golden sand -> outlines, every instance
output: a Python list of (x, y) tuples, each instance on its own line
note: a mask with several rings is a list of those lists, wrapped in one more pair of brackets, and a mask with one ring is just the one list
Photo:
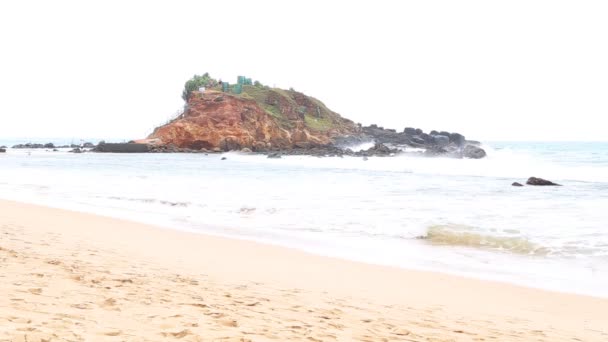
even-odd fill
[(295, 250), (243, 241), (180, 232), (104, 217), (5, 201), (0, 202), (0, 341), (285, 341), (289, 340), (324, 341), (608, 341), (608, 300), (584, 296), (558, 293), (428, 272), (410, 271), (316, 256)]

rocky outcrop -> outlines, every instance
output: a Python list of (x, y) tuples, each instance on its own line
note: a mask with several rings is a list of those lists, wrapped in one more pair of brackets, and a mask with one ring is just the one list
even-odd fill
[(359, 126), (329, 110), (319, 101), (298, 92), (278, 89), (263, 89), (253, 86), (243, 86), (243, 93), (239, 95), (210, 90), (203, 92), (193, 91), (183, 113), (165, 125), (159, 127), (147, 138), (157, 139), (165, 145), (172, 144), (180, 148), (187, 148), (197, 150), (204, 149), (211, 150), (218, 148), (223, 151), (236, 150), (248, 148), (254, 151), (263, 151), (299, 148), (306, 149), (330, 144), (334, 138), (346, 135), (355, 135), (359, 133)]
[(486, 151), (481, 148), (474, 145), (466, 145), (463, 151), (463, 157), (467, 158), (476, 159), (484, 158), (486, 155)]
[(117, 153), (141, 153), (150, 152), (152, 146), (147, 144), (133, 143), (101, 143), (94, 149), (96, 152)]
[(96, 146), (93, 143), (87, 142), (82, 145), (73, 144), (67, 145), (58, 146), (53, 143), (48, 142), (50, 143), (42, 144), (36, 143), (32, 143), (18, 144), (11, 147), (14, 149), (50, 149), (52, 150), (58, 148), (92, 148)]
[(561, 186), (560, 184), (554, 183), (548, 180), (547, 180), (540, 178), (535, 177), (531, 177), (527, 180), (526, 184), (530, 185), (539, 186)]
[(426, 133), (418, 128), (406, 127), (403, 132), (399, 132), (374, 125), (361, 128), (363, 133), (367, 139), (380, 143), (390, 145), (400, 150), (411, 148), (420, 148), (425, 149), (425, 156), (443, 156), (457, 158), (465, 158), (478, 159), (486, 156), (486, 152), (480, 147), (478, 142), (471, 142), (465, 139), (464, 135), (457, 133), (452, 133), (445, 131), (433, 131)]
[[(187, 81), (186, 104), (182, 113), (162, 126), (156, 128), (148, 138), (133, 142), (149, 145), (151, 152), (209, 152), (249, 150), (260, 153), (299, 154), (336, 156), (349, 155), (376, 156), (393, 155), (409, 148), (425, 149), (430, 156), (446, 156), (458, 158), (484, 158), (485, 151), (466, 140), (464, 136), (456, 132), (439, 131), (423, 132), (420, 128), (407, 127), (402, 131), (372, 125), (364, 127), (340, 116), (326, 107), (321, 101), (296, 91), (242, 83), (242, 91), (227, 91), (207, 77), (204, 90), (198, 91), (199, 87), (189, 87)], [(375, 146), (365, 151), (354, 152), (348, 149), (359, 143), (374, 142)]]
[[(39, 144), (28, 143), (24, 144), (18, 144), (11, 147), (14, 149), (32, 149), (45, 148), (45, 144)], [(50, 143), (49, 143), (49, 144), (53, 145)]]

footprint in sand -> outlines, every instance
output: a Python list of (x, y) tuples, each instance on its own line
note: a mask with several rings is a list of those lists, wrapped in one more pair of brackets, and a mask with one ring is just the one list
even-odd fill
[(30, 288), (29, 290), (28, 288), (28, 292), (29, 292), (36, 295), (40, 295), (42, 293), (42, 289), (40, 288)]
[(103, 308), (108, 309), (114, 308), (117, 303), (117, 301), (113, 298), (109, 298), (105, 300), (99, 305)]
[(165, 337), (171, 337), (178, 338), (182, 338), (188, 335), (192, 335), (191, 331), (186, 329), (178, 332), (170, 332), (164, 333), (166, 332), (160, 333)]
[(227, 319), (223, 319), (225, 320), (220, 320), (219, 323), (220, 325), (228, 327), (238, 327), (238, 322), (235, 320)]

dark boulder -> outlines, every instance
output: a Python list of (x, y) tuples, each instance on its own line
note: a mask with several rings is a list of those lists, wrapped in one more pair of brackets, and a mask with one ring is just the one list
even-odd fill
[(449, 132), (445, 131), (441, 131), (437, 134), (439, 135), (443, 135), (448, 137), (452, 134)]
[(441, 135), (435, 135), (434, 137), (433, 135), (433, 140), (434, 144), (441, 147), (446, 146), (449, 144), (450, 140), (449, 141), (449, 136)]
[(452, 143), (460, 147), (465, 145), (466, 140), (464, 136), (458, 133), (451, 133), (449, 136), (450, 143)]
[(69, 151), (69, 152), (74, 153), (81, 153), (83, 152), (80, 148), (76, 147), (78, 148), (75, 148)]
[(224, 151), (240, 150), (241, 146), (237, 140), (237, 139), (231, 137), (227, 137), (223, 139), (222, 139), (219, 144), (220, 145), (219, 147)]
[(42, 144), (37, 144), (28, 143), (24, 144), (19, 144), (12, 146), (12, 148), (17, 149), (25, 149), (23, 148), (31, 149), (44, 148), (44, 145)]
[(266, 143), (265, 143), (261, 141), (256, 141), (252, 147), (252, 150), (255, 152), (263, 152), (267, 151), (268, 147), (267, 147)]
[(4, 148), (0, 148), (0, 153), (5, 153), (6, 151), (6, 149)]
[(281, 154), (277, 152), (274, 152), (269, 154), (268, 153), (267, 158), (274, 159), (278, 159), (282, 158)]
[(432, 144), (434, 140), (432, 136), (431, 135), (426, 133), (423, 133), (419, 135), (420, 138), (424, 140), (426, 144)]
[(379, 143), (377, 144), (376, 144), (370, 149), (372, 150), (379, 153), (390, 153), (392, 152), (390, 148), (383, 144)]
[(96, 152), (113, 153), (143, 153), (150, 152), (150, 146), (146, 144), (130, 143), (100, 143), (95, 149)]
[(407, 127), (404, 129), (404, 133), (409, 136), (413, 136), (418, 134), (416, 129), (411, 127)]
[(423, 131), (419, 128), (418, 127), (415, 131), (416, 136), (417, 135), (419, 135), (423, 134)]
[(512, 185), (513, 186), (518, 187), (522, 187), (523, 185), (521, 183), (517, 182), (513, 182)]
[(418, 136), (415, 136), (411, 138), (411, 141), (416, 144), (423, 145), (427, 142), (422, 138)]
[(407, 133), (401, 132), (397, 133), (394, 129), (384, 129), (380, 127), (376, 128), (369, 126), (362, 129), (365, 134), (368, 138), (368, 140), (373, 140), (379, 143), (385, 144), (402, 145), (407, 145), (411, 142)]
[(441, 156), (445, 156), (448, 152), (445, 148), (437, 146), (430, 146), (432, 147), (428, 147), (424, 152), (424, 155), (428, 157), (434, 157)]
[(221, 160), (226, 160), (227, 158), (226, 157), (222, 157)]
[(464, 148), (463, 153), (463, 157), (473, 159), (480, 159), (485, 157), (486, 156), (486, 152), (482, 148), (472, 145), (468, 145)]
[(530, 185), (539, 186), (562, 186), (559, 184), (557, 184), (547, 180), (540, 178), (535, 177), (531, 177), (527, 180), (526, 184)]
[(433, 135), (437, 135), (440, 133), (438, 131), (434, 130), (433, 130), (428, 134)]

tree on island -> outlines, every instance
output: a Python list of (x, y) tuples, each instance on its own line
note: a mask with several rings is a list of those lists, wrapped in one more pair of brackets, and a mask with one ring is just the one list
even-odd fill
[(209, 73), (206, 73), (202, 75), (195, 75), (189, 80), (185, 84), (183, 92), (182, 97), (184, 101), (188, 101), (189, 98), (192, 92), (197, 90), (202, 87), (213, 87), (218, 85), (218, 81), (210, 77)]

